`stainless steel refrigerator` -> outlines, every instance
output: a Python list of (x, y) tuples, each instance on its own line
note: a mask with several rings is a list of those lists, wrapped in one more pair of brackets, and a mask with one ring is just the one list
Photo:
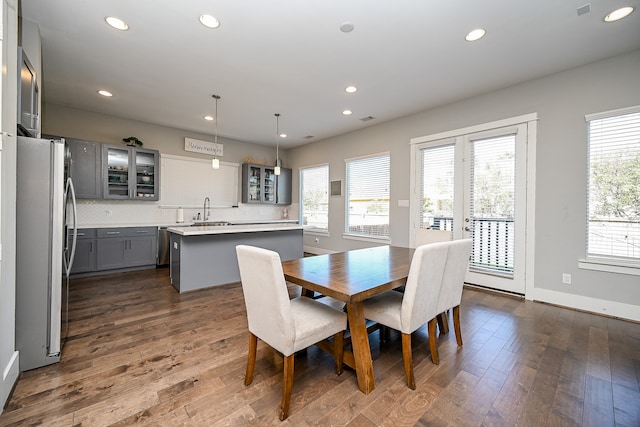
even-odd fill
[(67, 238), (68, 232), (76, 228), (77, 218), (73, 184), (68, 174), (70, 158), (64, 140), (43, 139), (18, 137), (17, 145), (16, 242), (16, 348), (19, 352), (19, 368), (23, 371), (59, 362), (61, 355), (62, 341), (65, 337), (68, 320), (68, 296), (69, 274), (75, 252), (75, 232), (71, 232), (72, 239)]

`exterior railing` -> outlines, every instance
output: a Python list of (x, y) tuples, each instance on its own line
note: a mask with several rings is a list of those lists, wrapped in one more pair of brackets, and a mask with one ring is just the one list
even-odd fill
[[(514, 266), (514, 248), (515, 226), (513, 219), (499, 218), (475, 218), (470, 223), (469, 227), (472, 234), (473, 244), (470, 265), (471, 267), (509, 275), (513, 274)], [(453, 230), (453, 217), (432, 217), (428, 219), (428, 228), (444, 230)]]

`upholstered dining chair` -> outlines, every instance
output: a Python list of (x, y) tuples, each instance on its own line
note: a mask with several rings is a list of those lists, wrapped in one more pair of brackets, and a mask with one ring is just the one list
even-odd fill
[(452, 237), (452, 232), (446, 230), (428, 229), (418, 228), (416, 232), (414, 239), (415, 247), (417, 247), (426, 244), (450, 241)]
[[(452, 232), (446, 230), (417, 228), (414, 240), (415, 247), (427, 244), (450, 241), (452, 240)], [(442, 312), (437, 317), (437, 323), (441, 334), (447, 334), (449, 330), (447, 320), (447, 312)]]
[[(442, 313), (449, 309), (453, 309), (453, 321), (457, 344), (463, 346), (460, 327), (460, 306), (464, 280), (468, 269), (469, 259), (472, 246), (472, 239), (462, 239), (450, 242), (441, 289), (439, 294), (437, 307), (438, 313)], [(444, 317), (445, 322), (447, 317)]]
[(415, 251), (411, 262), (404, 293), (389, 291), (363, 301), (365, 318), (401, 332), (403, 361), (408, 388), (415, 389), (415, 383), (413, 371), (411, 340), (411, 333), (428, 323), (429, 342), (433, 361), (437, 363), (437, 348), (435, 338), (438, 297), (444, 273), (449, 245), (449, 241), (420, 246)]
[(282, 397), (279, 417), (281, 421), (287, 418), (290, 405), (294, 373), (294, 356), (296, 352), (332, 336), (334, 345), (335, 370), (338, 375), (342, 372), (343, 354), (343, 338), (347, 323), (347, 317), (345, 313), (306, 297), (300, 297), (290, 300), (282, 269), (279, 253), (264, 249), (245, 245), (237, 245), (236, 251), (247, 314), (249, 334), (249, 349), (245, 381), (245, 385), (252, 384), (257, 352), (257, 342), (259, 338), (284, 356), (284, 367)]

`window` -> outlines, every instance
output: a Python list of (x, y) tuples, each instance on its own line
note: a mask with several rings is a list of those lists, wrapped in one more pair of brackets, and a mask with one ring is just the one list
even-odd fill
[(371, 157), (346, 160), (346, 183), (348, 199), (346, 206), (346, 220), (345, 230), (347, 234), (378, 238), (389, 238), (390, 158), (388, 153)]
[(313, 231), (328, 232), (328, 165), (323, 165), (301, 169), (300, 174), (301, 214), (302, 224), (313, 227)]
[(588, 189), (587, 259), (597, 258), (627, 264), (631, 263), (640, 266), (640, 106), (628, 109), (587, 116), (589, 160)]

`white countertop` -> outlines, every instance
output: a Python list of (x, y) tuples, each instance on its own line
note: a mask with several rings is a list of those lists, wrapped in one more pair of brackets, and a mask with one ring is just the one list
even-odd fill
[[(190, 221), (182, 223), (170, 222), (162, 222), (158, 223), (154, 222), (148, 222), (144, 223), (138, 222), (111, 224), (84, 224), (78, 225), (77, 229), (104, 228), (137, 227), (190, 227), (199, 221)], [(235, 225), (264, 224), (297, 224), (298, 220), (234, 220), (229, 222), (230, 224)], [(212, 219), (210, 222), (214, 222)]]
[(202, 226), (180, 227), (169, 227), (168, 231), (179, 235), (186, 236), (208, 235), (217, 234), (243, 233), (252, 232), (260, 232), (304, 229), (300, 224), (283, 223), (277, 222), (279, 223), (257, 224), (245, 224), (222, 226)]

